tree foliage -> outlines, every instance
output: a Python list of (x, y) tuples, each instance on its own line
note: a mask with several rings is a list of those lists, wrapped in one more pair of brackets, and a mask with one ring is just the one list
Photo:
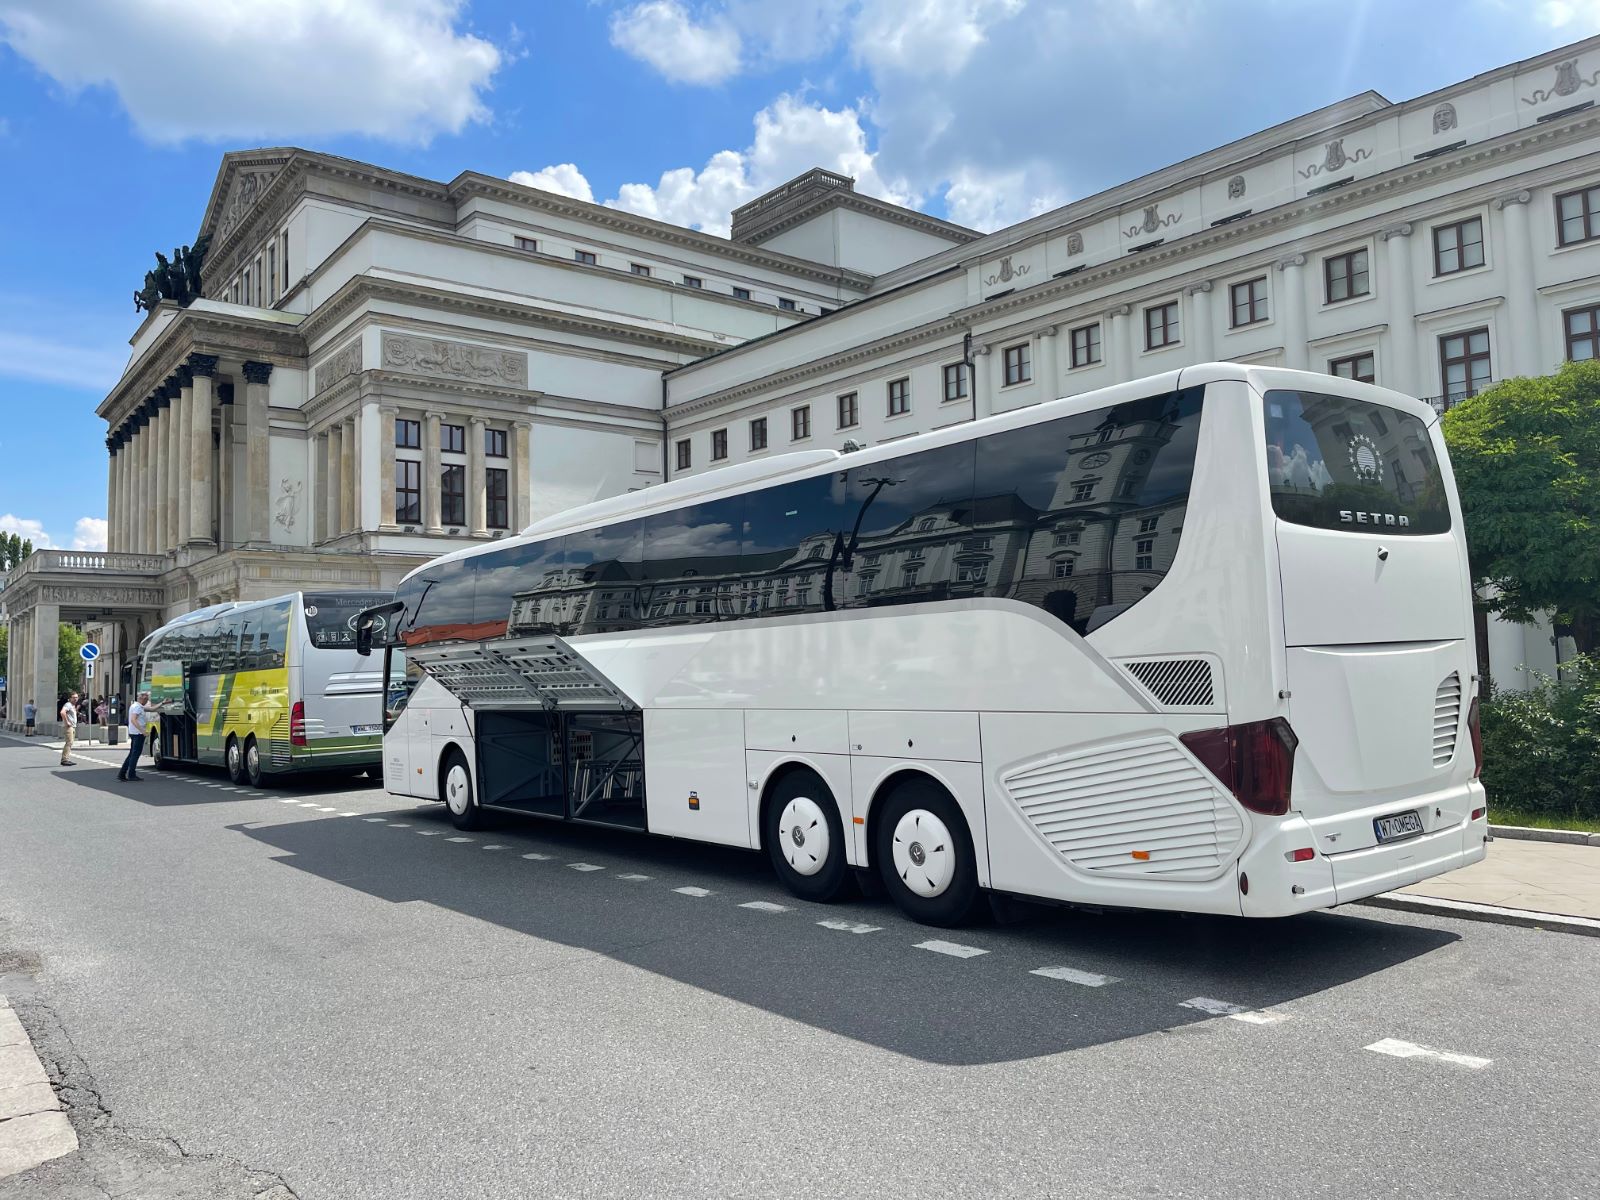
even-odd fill
[(1483, 776), (1493, 817), (1496, 808), (1558, 819), (1577, 817), (1589, 821), (1600, 820), (1600, 658), (1578, 658), (1562, 664), (1560, 681), (1537, 675), (1527, 690), (1494, 690), (1480, 711), (1485, 761)]
[(1557, 624), (1569, 628), (1582, 652), (1594, 652), (1600, 627), (1600, 362), (1568, 363), (1552, 376), (1510, 379), (1460, 403), (1445, 414), (1443, 425), (1464, 509), (1474, 584), (1493, 589), (1483, 606), (1509, 620), (1528, 621), (1541, 611), (1553, 611)]
[(80, 649), (87, 639), (83, 631), (75, 626), (63, 623), (59, 627), (57, 690), (63, 693), (75, 690), (83, 692), (83, 661), (80, 654)]
[(0, 572), (7, 571), (18, 565), (33, 552), (33, 544), (16, 533), (0, 533)]

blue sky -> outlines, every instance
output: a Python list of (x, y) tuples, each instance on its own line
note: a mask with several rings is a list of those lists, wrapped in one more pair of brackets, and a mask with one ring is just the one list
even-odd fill
[(1600, 31), (1600, 0), (783, 0), (174, 0), (0, 0), (0, 326), (0, 526), (61, 547), (97, 545), (105, 513), (105, 428), (93, 411), (118, 376), (137, 322), (130, 298), (157, 250), (193, 240), (222, 152), (252, 145), (305, 145), (442, 180), (474, 168), (722, 233), (729, 208), (815, 164), (846, 171), (867, 191), (987, 230), (1369, 88), (1397, 101)]

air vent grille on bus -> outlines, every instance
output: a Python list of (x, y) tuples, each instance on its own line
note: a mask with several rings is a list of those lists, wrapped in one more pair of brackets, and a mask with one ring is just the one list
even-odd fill
[(1219, 789), (1214, 779), (1172, 738), (1157, 737), (1063, 754), (1010, 772), (1001, 781), (1024, 817), (1061, 856), (1079, 870), (1098, 875), (1152, 879), (1201, 880), (1217, 877), (1241, 850), (1246, 829), (1240, 811)]
[(1433, 724), (1433, 766), (1438, 767), (1448, 765), (1454, 757), (1461, 710), (1461, 685), (1459, 673), (1453, 672), (1439, 684), (1436, 694)]
[(1205, 659), (1166, 659), (1126, 662), (1123, 666), (1165, 706), (1209, 706), (1215, 701), (1211, 665)]

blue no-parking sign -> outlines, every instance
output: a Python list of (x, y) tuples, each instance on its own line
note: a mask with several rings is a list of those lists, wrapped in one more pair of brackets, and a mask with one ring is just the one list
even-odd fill
[(80, 656), (86, 662), (94, 662), (100, 656), (100, 648), (97, 643), (89, 642), (85, 642), (80, 649)]

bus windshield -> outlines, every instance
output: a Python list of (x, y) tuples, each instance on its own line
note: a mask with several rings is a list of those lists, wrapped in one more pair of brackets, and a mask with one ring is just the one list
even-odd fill
[[(356, 642), (355, 616), (364, 609), (381, 604), (392, 598), (391, 594), (378, 592), (331, 592), (327, 593), (305, 593), (304, 598), (304, 613), (311, 644), (318, 649), (354, 648)], [(380, 644), (387, 640), (386, 618), (380, 614), (374, 625), (374, 640)]]

